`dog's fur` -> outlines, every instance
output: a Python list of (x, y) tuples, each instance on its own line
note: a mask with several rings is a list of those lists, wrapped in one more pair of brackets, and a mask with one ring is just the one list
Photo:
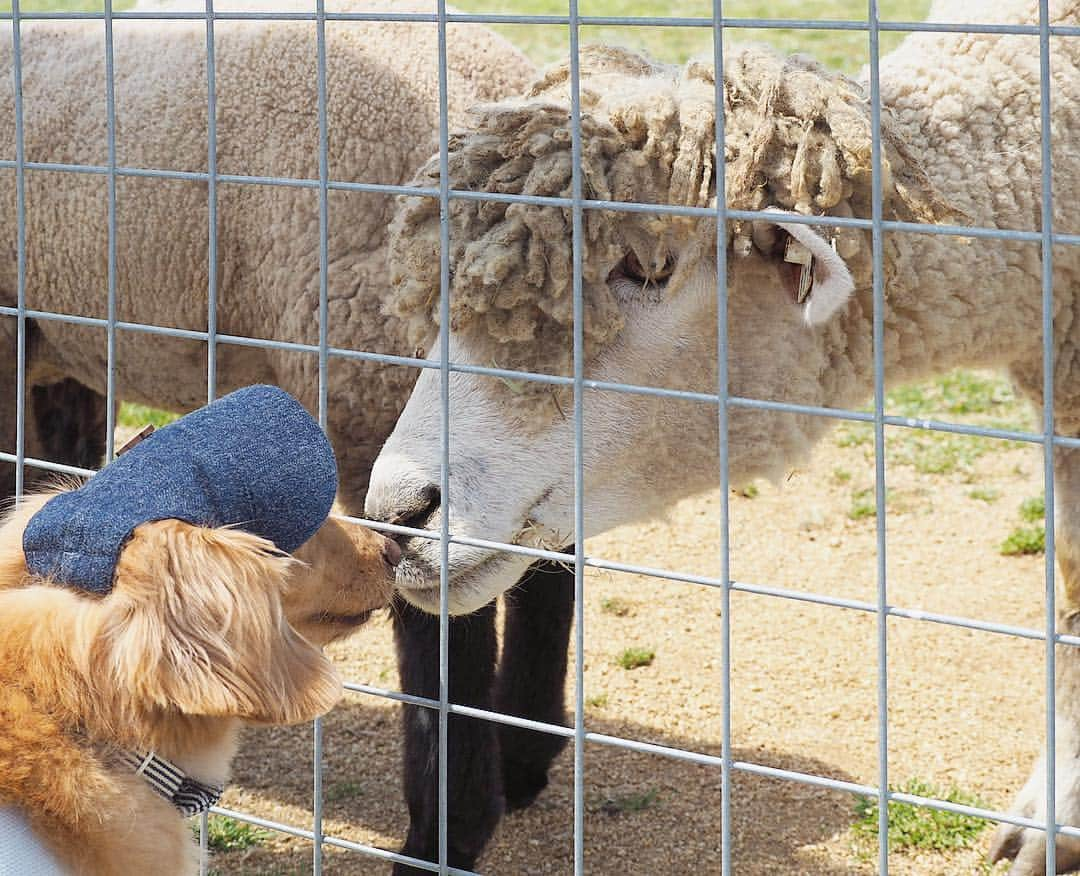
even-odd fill
[(0, 803), (21, 807), (38, 835), (75, 874), (191, 873), (197, 865), (189, 827), (172, 806), (115, 759), (117, 749), (153, 750), (201, 782), (224, 783), (240, 723), (275, 724), (308, 721), (332, 708), (343, 688), (320, 646), (351, 631), (389, 597), (391, 579), (382, 536), (333, 518), (292, 558), (276, 550), (271, 543), (238, 529), (197, 527), (174, 519), (139, 525), (119, 556), (113, 592), (104, 597), (84, 594), (28, 574), (20, 543), (25, 525), (48, 495), (24, 500), (0, 528)]

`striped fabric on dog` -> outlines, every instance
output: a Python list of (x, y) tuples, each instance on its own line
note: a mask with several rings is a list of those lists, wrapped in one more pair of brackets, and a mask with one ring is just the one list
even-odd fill
[(191, 778), (177, 766), (151, 752), (122, 752), (121, 759), (135, 770), (136, 775), (141, 775), (155, 792), (168, 801), (185, 817), (193, 816), (207, 811), (218, 802), (224, 790), (223, 786), (201, 783)]
[(60, 494), (47, 502), (26, 527), (22, 544), (30, 572), (75, 587), (102, 594), (111, 592), (115, 567), (124, 544), (138, 524), (175, 518), (198, 526), (236, 526), (273, 542), (280, 550), (291, 553), (311, 537), (327, 518), (337, 491), (337, 468), (332, 448), (316, 422), (296, 399), (277, 387), (260, 385), (238, 390), (158, 430), (97, 473), (80, 489)]

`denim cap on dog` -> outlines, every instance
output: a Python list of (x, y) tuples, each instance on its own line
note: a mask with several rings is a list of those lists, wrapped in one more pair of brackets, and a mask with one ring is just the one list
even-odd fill
[(138, 524), (175, 518), (199, 526), (234, 526), (272, 541), (281, 551), (292, 552), (310, 538), (325, 521), (336, 495), (337, 473), (334, 453), (322, 430), (298, 401), (277, 387), (258, 385), (236, 391), (160, 429), (98, 472), (80, 489), (55, 496), (32, 518), (24, 533), (23, 544), (28, 570), (69, 586), (104, 594), (112, 590), (115, 567), (124, 544)]

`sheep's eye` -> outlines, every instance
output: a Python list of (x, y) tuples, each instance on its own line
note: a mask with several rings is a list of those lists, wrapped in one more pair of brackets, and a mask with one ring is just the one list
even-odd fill
[(623, 258), (622, 271), (627, 277), (643, 283), (647, 278), (644, 269), (635, 253), (631, 251)]
[(650, 274), (641, 263), (635, 252), (630, 250), (619, 265), (617, 270), (626, 277), (642, 284), (650, 282), (659, 283), (666, 281), (674, 271), (676, 260), (669, 254), (663, 266)]

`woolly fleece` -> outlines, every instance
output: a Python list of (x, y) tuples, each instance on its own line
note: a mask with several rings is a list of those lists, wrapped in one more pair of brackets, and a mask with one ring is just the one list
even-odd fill
[[(326, 27), (329, 180), (401, 185), (437, 146), (438, 122), (437, 40), (434, 24), (402, 22), (329, 22)], [(216, 22), (217, 172), (318, 180), (316, 33), (314, 22)], [(319, 211), (317, 189), (220, 183), (217, 187), (218, 333), (318, 345)], [(114, 24), (116, 160), (119, 167), (207, 172), (207, 98), (204, 21), (121, 21)], [(205, 181), (149, 179), (125, 175), (117, 179), (117, 315), (121, 321), (207, 331), (208, 187)], [(108, 165), (104, 32), (100, 22), (28, 22), (21, 27), (26, 161)], [(30, 171), (26, 175), (27, 305), (33, 309), (105, 318), (108, 286), (107, 177)], [(329, 346), (413, 356), (403, 325), (380, 314), (380, 299), (387, 286), (386, 233), (394, 203), (388, 196), (331, 190), (329, 194)], [(329, 429), (341, 467), (343, 499), (358, 508), (372, 463), (408, 394), (415, 371), (334, 357), (329, 366)], [(116, 337), (117, 397), (179, 411), (193, 410), (206, 400), (206, 344), (121, 330)], [(450, 125), (463, 125), (467, 107), (523, 91), (534, 71), (520, 52), (483, 27), (451, 24), (447, 41)], [(39, 320), (31, 354), (30, 383), (46, 383), (69, 374), (104, 393), (107, 349), (104, 329)], [(220, 344), (217, 349), (218, 393), (257, 382), (281, 384), (313, 412), (318, 409), (318, 361), (315, 355)], [(16, 305), (16, 191), (14, 170), (0, 170), (0, 305)], [(16, 158), (10, 24), (0, 46), (0, 158)], [(0, 360), (15, 362), (14, 319), (2, 319)], [(431, 11), (428, 6), (370, 0), (362, 11)], [(0, 412), (0, 432), (14, 434), (14, 404)]]
[[(991, 34), (919, 33), (881, 60), (884, 218), (912, 222), (951, 223), (1036, 231), (1040, 228), (1039, 57), (1031, 37)], [(781, 58), (768, 49), (745, 47), (729, 52), (724, 90), (727, 202), (734, 209), (777, 207), (804, 213), (871, 217), (869, 89), (801, 57)], [(908, 380), (960, 365), (1009, 367), (1021, 388), (1037, 399), (1041, 390), (1041, 269), (1038, 243), (884, 234), (886, 369), (890, 383)], [(620, 49), (586, 49), (581, 60), (583, 190), (588, 199), (708, 206), (715, 200), (713, 70), (701, 61), (674, 69)], [(532, 370), (568, 373), (571, 312), (571, 215), (568, 209), (467, 200), (451, 203), (452, 328), (477, 357)], [(497, 192), (570, 196), (570, 128), (565, 66), (544, 75), (525, 96), (485, 108), (451, 140), (451, 186)], [(662, 294), (674, 294), (686, 262), (709, 257), (714, 231), (710, 220), (587, 209), (584, 213), (583, 280), (587, 358), (619, 335), (624, 317), (612, 271), (630, 249), (650, 273), (677, 253), (681, 263)], [(870, 332), (871, 234), (857, 229), (836, 229), (837, 249), (851, 270), (857, 289), (847, 309), (824, 330), (829, 363), (809, 404), (862, 404), (872, 385)], [(390, 250), (395, 293), (386, 300), (388, 313), (407, 319), (414, 342), (430, 336), (437, 314), (437, 209), (428, 203), (406, 198), (395, 222)], [(1055, 230), (1070, 234), (1080, 230), (1080, 159), (1075, 132), (1080, 129), (1080, 43), (1058, 38), (1051, 43)], [(1055, 249), (1056, 399), (1060, 431), (1080, 434), (1080, 323), (1074, 317), (1080, 249)], [(755, 252), (774, 255), (775, 228), (764, 222), (730, 224), (732, 298), (738, 297), (740, 259)], [(978, 19), (1038, 24), (1037, 4), (1024, 0), (980, 8)], [(1051, 22), (1076, 23), (1080, 3), (1051, 2)], [(438, 164), (430, 160), (417, 177), (418, 185), (438, 185)], [(771, 368), (800, 367), (780, 355)]]

